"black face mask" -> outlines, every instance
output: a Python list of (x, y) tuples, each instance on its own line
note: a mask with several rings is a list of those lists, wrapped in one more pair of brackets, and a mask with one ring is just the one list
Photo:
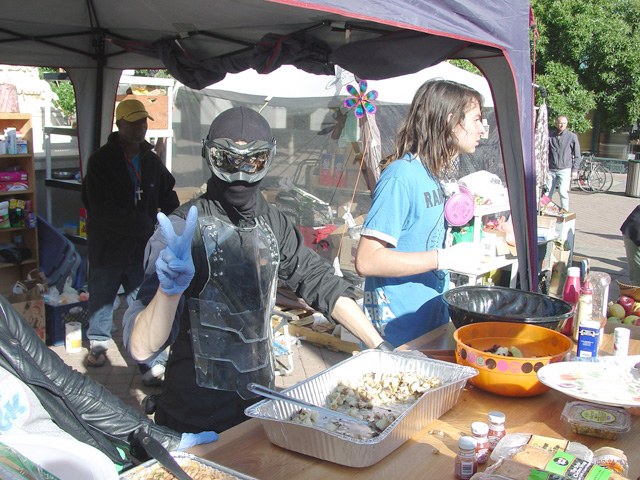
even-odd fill
[(236, 221), (240, 219), (248, 219), (253, 218), (253, 213), (256, 203), (256, 195), (261, 181), (250, 183), (241, 181), (230, 183), (223, 181), (215, 175), (212, 175), (207, 183), (207, 193), (210, 198), (218, 200), (222, 205), (232, 221)]

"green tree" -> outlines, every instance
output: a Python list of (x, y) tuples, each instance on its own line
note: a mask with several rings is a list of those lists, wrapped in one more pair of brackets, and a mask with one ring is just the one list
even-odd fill
[[(555, 62), (550, 62), (547, 66), (546, 73), (536, 77), (536, 84), (546, 86), (549, 111), (549, 123), (553, 124), (557, 115), (566, 115), (569, 121), (569, 129), (580, 134), (592, 128), (590, 120), (586, 118), (587, 114), (595, 108), (595, 95), (580, 85), (577, 74), (569, 67)], [(542, 95), (537, 95), (536, 104), (540, 105), (543, 100)]]
[[(595, 102), (595, 111), (603, 130), (626, 129), (640, 118), (640, 0), (531, 0), (540, 36), (537, 46), (536, 67), (536, 82), (549, 90), (548, 104), (553, 111), (567, 114), (571, 120), (571, 114), (559, 109), (570, 108), (578, 117), (573, 120), (579, 125), (591, 105), (589, 97)], [(588, 102), (581, 106), (581, 101)]]
[[(75, 92), (72, 83), (69, 81), (52, 81), (50, 83), (52, 91), (56, 94), (57, 98), (52, 100), (53, 105), (61, 110), (65, 117), (70, 121), (75, 117), (76, 111), (76, 107)], [(43, 67), (38, 69), (41, 80), (44, 72), (58, 72), (58, 68), (49, 68)]]

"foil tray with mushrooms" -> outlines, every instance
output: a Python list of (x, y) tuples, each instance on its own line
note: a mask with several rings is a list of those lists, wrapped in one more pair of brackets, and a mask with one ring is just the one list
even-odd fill
[(328, 399), (339, 382), (356, 382), (368, 373), (413, 373), (427, 378), (438, 377), (442, 382), (441, 386), (425, 391), (414, 403), (391, 406), (395, 420), (381, 432), (371, 435), (366, 432), (366, 426), (342, 424), (342, 428), (327, 430), (326, 424), (336, 419), (319, 419), (311, 424), (297, 423), (292, 420), (298, 415), (299, 408), (289, 403), (277, 400), (263, 400), (246, 409), (245, 413), (249, 416), (259, 419), (270, 441), (277, 446), (342, 465), (354, 467), (365, 467), (375, 464), (399, 447), (418, 432), (452, 408), (457, 402), (460, 394), (468, 379), (478, 374), (476, 369), (429, 358), (416, 352), (385, 352), (371, 349), (359, 353), (283, 391), (289, 395), (319, 406), (329, 407)]

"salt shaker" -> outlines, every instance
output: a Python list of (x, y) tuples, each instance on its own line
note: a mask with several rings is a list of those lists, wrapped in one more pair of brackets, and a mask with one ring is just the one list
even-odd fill
[(630, 329), (622, 327), (618, 327), (614, 329), (614, 335), (613, 356), (627, 356), (628, 352), (630, 337)]

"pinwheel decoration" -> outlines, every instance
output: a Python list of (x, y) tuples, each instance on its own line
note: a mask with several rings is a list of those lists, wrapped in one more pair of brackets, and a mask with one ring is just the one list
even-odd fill
[(354, 113), (357, 118), (361, 118), (364, 116), (365, 112), (373, 115), (376, 111), (376, 108), (372, 101), (378, 98), (378, 92), (374, 90), (367, 92), (367, 80), (361, 80), (359, 83), (359, 90), (355, 87), (351, 85), (346, 86), (347, 90), (352, 97), (345, 100), (344, 105), (348, 108), (354, 107)]

